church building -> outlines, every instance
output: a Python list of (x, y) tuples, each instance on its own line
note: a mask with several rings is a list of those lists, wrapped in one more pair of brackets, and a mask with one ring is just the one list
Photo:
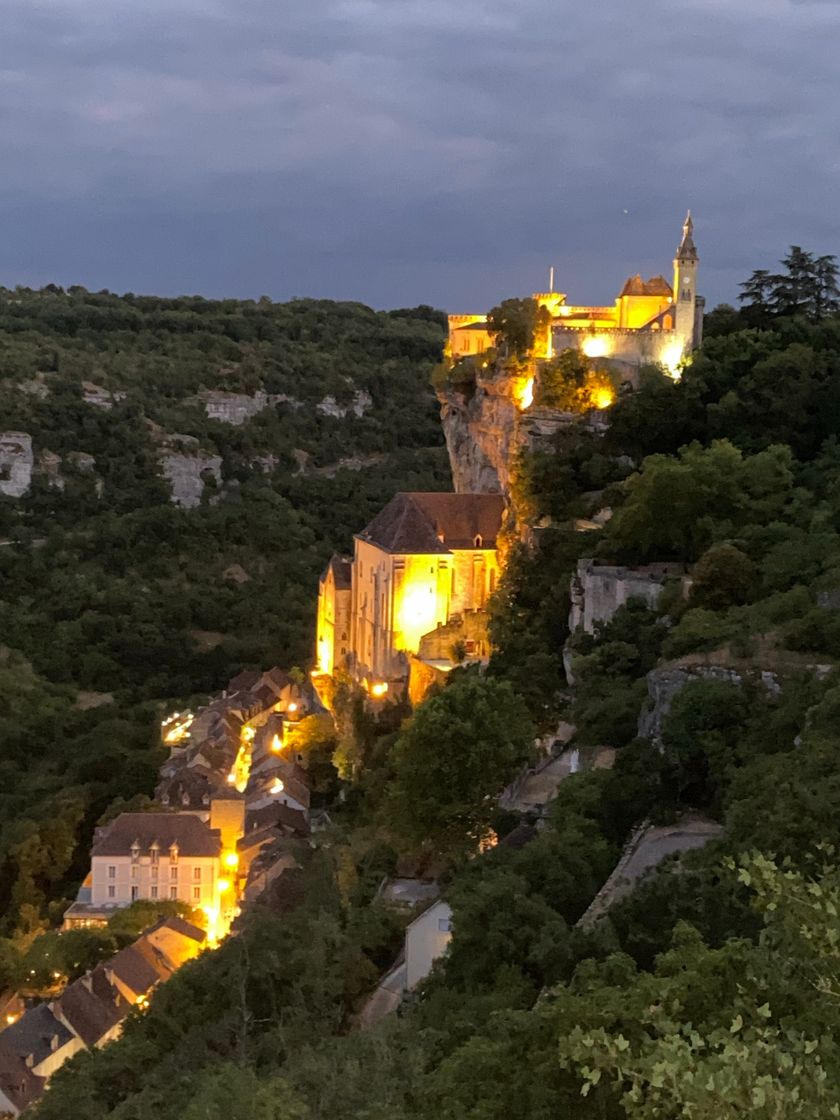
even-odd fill
[[(568, 304), (566, 294), (555, 291), (536, 293), (532, 297), (549, 315), (547, 328), (537, 340), (535, 358), (548, 359), (565, 349), (580, 349), (587, 357), (612, 359), (626, 367), (629, 373), (643, 363), (658, 363), (673, 375), (677, 374), (681, 362), (701, 344), (704, 301), (697, 293), (698, 256), (693, 235), (693, 222), (689, 211), (674, 261), (672, 285), (661, 274), (645, 280), (638, 274), (627, 279), (613, 304), (602, 306), (583, 306)], [(448, 355), (451, 361), (479, 354), (493, 346), (494, 340), (484, 315), (449, 315)]]
[(484, 609), (498, 579), (497, 539), (505, 505), (500, 494), (398, 493), (356, 538), (353, 559), (333, 557), (321, 579), (319, 589), (316, 674), (328, 676), (338, 669), (345, 669), (375, 697), (407, 682), (411, 657), (419, 652), (423, 639)]

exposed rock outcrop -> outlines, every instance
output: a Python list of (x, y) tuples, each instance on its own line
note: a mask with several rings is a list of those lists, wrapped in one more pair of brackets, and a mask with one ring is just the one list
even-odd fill
[[(741, 685), (745, 676), (735, 668), (710, 664), (677, 664), (663, 665), (652, 670), (647, 677), (649, 700), (640, 715), (638, 726), (638, 736), (649, 739), (657, 746), (661, 745), (661, 735), (664, 722), (669, 712), (674, 698), (687, 684), (702, 680), (710, 680)], [(778, 691), (779, 685), (775, 673), (760, 673), (763, 684), (770, 689)]]
[(582, 422), (603, 428), (603, 419), (593, 413), (584, 420), (578, 415), (529, 405), (525, 410), (520, 407), (527, 396), (529, 377), (493, 369), (485, 374), (478, 370), (474, 386), (447, 386), (438, 390), (442, 420), (456, 493), (502, 492), (510, 505), (512, 479), (520, 450), (527, 447), (532, 450), (548, 445), (557, 432)]
[(357, 389), (350, 403), (346, 405), (340, 405), (333, 396), (326, 396), (316, 406), (321, 413), (336, 418), (344, 418), (351, 414), (358, 418), (362, 416), (369, 410), (373, 403), (370, 394), (365, 390)]
[(199, 395), (204, 406), (207, 417), (239, 427), (267, 408), (282, 402), (288, 403), (294, 408), (302, 408), (302, 402), (285, 394), (268, 394), (262, 390), (258, 390), (252, 395), (221, 391), (207, 391)]
[(127, 393), (119, 391), (111, 391), (103, 386), (87, 381), (81, 381), (82, 396), (85, 403), (108, 410), (112, 408), (115, 403), (125, 399)]
[(183, 508), (194, 508), (200, 504), (207, 477), (213, 477), (217, 484), (221, 484), (221, 457), (201, 451), (192, 453), (174, 452), (163, 452), (160, 457), (161, 470), (170, 485), (173, 503)]
[(0, 494), (15, 498), (24, 496), (30, 488), (34, 462), (31, 436), (27, 433), (15, 431), (0, 432)]

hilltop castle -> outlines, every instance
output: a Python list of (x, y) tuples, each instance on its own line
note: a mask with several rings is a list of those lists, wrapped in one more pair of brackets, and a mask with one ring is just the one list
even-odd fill
[[(644, 281), (639, 274), (628, 278), (612, 306), (581, 306), (568, 304), (565, 293), (553, 291), (533, 294), (533, 298), (550, 316), (548, 328), (537, 343), (536, 358), (550, 358), (564, 349), (579, 349), (590, 358), (610, 358), (633, 369), (646, 362), (659, 363), (674, 375), (681, 361), (701, 343), (704, 300), (697, 292), (698, 255), (693, 236), (693, 222), (689, 211), (684, 224), (682, 236), (674, 261), (673, 286), (661, 274)], [(481, 353), (495, 344), (484, 315), (449, 315), (448, 353), (451, 361)]]

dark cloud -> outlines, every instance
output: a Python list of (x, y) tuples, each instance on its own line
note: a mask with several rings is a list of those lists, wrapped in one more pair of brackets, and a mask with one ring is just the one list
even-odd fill
[(752, 268), (773, 262), (791, 241), (825, 252), (836, 250), (833, 207), (838, 158), (836, 43), (840, 5), (819, 0), (609, 0), (577, 5), (547, 0), (145, 0), (6, 0), (0, 51), (0, 201), (5, 219), (0, 282), (81, 283), (120, 290), (285, 296), (307, 294), (363, 299), (382, 307), (424, 300), (452, 308), (479, 309), (502, 296), (542, 286), (549, 263), (575, 300), (609, 300), (627, 272), (667, 272), (685, 207), (695, 211), (704, 290), (711, 299), (734, 298), (737, 282)]

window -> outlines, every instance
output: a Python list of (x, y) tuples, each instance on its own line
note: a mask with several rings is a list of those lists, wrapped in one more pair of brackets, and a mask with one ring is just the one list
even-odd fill
[(451, 919), (447, 918), (438, 918), (438, 928), (439, 932), (451, 932)]
[(151, 885), (151, 899), (158, 899), (158, 889), (157, 885)]
[(201, 890), (200, 886), (195, 886), (193, 889), (193, 899), (196, 901), (200, 901), (201, 897)]
[(153, 866), (151, 869), (151, 879), (155, 882), (158, 878), (158, 872), (159, 870), (157, 866)]
[(200, 882), (202, 877), (202, 870), (200, 866), (198, 866), (193, 869), (193, 880), (196, 882)]
[(169, 896), (171, 900), (176, 900), (178, 895), (177, 894), (177, 886), (170, 886)]
[(170, 869), (170, 881), (177, 882), (178, 876), (178, 871), (177, 867), (173, 866)]
[(108, 898), (115, 898), (116, 892), (114, 885), (108, 885)]
[(133, 902), (138, 899), (139, 890), (138, 886), (135, 885), (131, 887), (131, 901)]
[(109, 865), (108, 870), (108, 878), (113, 880), (116, 876), (116, 867), (112, 865)]
[(131, 866), (131, 878), (135, 880), (138, 876), (138, 869), (136, 865)]
[(150, 851), (150, 861), (152, 865), (157, 865), (159, 861), (159, 850), (156, 848), (151, 848)]

